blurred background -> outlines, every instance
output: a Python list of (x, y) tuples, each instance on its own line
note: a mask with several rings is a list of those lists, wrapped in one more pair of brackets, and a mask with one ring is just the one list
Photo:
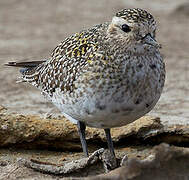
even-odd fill
[(189, 49), (189, 0), (158, 0), (154, 1), (146, 0), (94, 0), (39, 0), (35, 1), (27, 0), (0, 0), (0, 105), (7, 107), (9, 111), (25, 114), (39, 114), (42, 116), (49, 114), (59, 115), (60, 113), (57, 108), (45, 100), (35, 88), (27, 84), (17, 84), (15, 83), (19, 74), (18, 69), (4, 67), (3, 64), (9, 61), (34, 60), (38, 60), (49, 57), (52, 50), (64, 39), (71, 34), (96, 24), (111, 20), (112, 16), (118, 11), (124, 8), (136, 7), (143, 8), (152, 13), (158, 23), (157, 41), (163, 45), (162, 52), (165, 59), (167, 74), (165, 88), (160, 100), (155, 108), (150, 114), (155, 116), (159, 116), (164, 122), (178, 123), (189, 120)]

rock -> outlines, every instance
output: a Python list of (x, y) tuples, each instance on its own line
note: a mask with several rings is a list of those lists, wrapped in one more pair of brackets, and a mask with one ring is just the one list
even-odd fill
[[(160, 118), (146, 116), (126, 126), (112, 129), (112, 135), (116, 150), (117, 155), (121, 158), (127, 153), (127, 154), (121, 162), (123, 166), (112, 171), (106, 174), (90, 177), (93, 179), (98, 178), (102, 179), (106, 178), (111, 179), (150, 179), (154, 174), (158, 174), (157, 179), (165, 178), (167, 173), (170, 179), (178, 178), (180, 176), (185, 177), (189, 171), (187, 166), (189, 154), (189, 149), (180, 148), (163, 144), (152, 149), (148, 146), (144, 148), (143, 144), (157, 144), (161, 142), (166, 142), (178, 145), (188, 144), (189, 140), (189, 125), (185, 124), (181, 125), (173, 124), (163, 124)], [(76, 126), (71, 123), (63, 117), (57, 118), (49, 117), (45, 119), (38, 116), (30, 115), (22, 115), (14, 113), (9, 113), (6, 108), (0, 106), (0, 147), (17, 147), (27, 149), (58, 149), (62, 151), (77, 151), (81, 150), (80, 142)], [(66, 160), (63, 165), (53, 166), (58, 168), (52, 168), (52, 166), (42, 168), (41, 171), (50, 173), (50, 170), (55, 171), (55, 174), (64, 174), (68, 172), (67, 177), (71, 175), (75, 177), (80, 176), (96, 175), (102, 173), (107, 172), (115, 167), (113, 162), (105, 152), (97, 162), (94, 160), (92, 164), (88, 163), (87, 159), (80, 162), (82, 158), (82, 153), (74, 155), (68, 153), (66, 156)], [(87, 136), (87, 142), (93, 150), (97, 148), (97, 146), (102, 147), (104, 146), (106, 140), (103, 130), (92, 128), (87, 128), (86, 134)], [(14, 161), (14, 165), (5, 159), (11, 155), (7, 155), (0, 159), (2, 163), (0, 170), (7, 168), (15, 172), (22, 167)], [(131, 145), (140, 145), (139, 150), (137, 147), (134, 149), (127, 147)], [(31, 170), (26, 170), (26, 174), (22, 173), (24, 178), (28, 174), (32, 174)], [(53, 154), (48, 154), (49, 160), (53, 158)], [(21, 152), (18, 157), (22, 158), (23, 156)], [(73, 159), (76, 163), (69, 164)], [(172, 172), (171, 167), (174, 171), (174, 175), (170, 173)], [(37, 171), (36, 177), (40, 176)], [(46, 176), (51, 179), (52, 175)], [(29, 164), (30, 166), (36, 169), (33, 165)], [(35, 155), (31, 156), (36, 159)], [(37, 165), (38, 171), (40, 169)], [(120, 145), (123, 148), (119, 148)], [(102, 162), (99, 164), (99, 160)], [(178, 168), (176, 166), (178, 162)]]
[(80, 148), (76, 127), (64, 118), (62, 120), (56, 119), (43, 119), (38, 116), (28, 115), (23, 115), (7, 113), (2, 107), (3, 111), (4, 112), (0, 111), (0, 147), (7, 147), (13, 145), (19, 147), (24, 147), (28, 149), (33, 148), (45, 148), (50, 147), (58, 149), (63, 149), (65, 150), (70, 149), (74, 149), (79, 150)]
[[(60, 165), (49, 163), (33, 160), (28, 160), (30, 161), (23, 159), (19, 159), (18, 163), (27, 167), (43, 173), (53, 174), (58, 175), (67, 175), (74, 176), (76, 173), (76, 176), (79, 172), (80, 176), (83, 176), (83, 171), (87, 172), (88, 170), (86, 169), (93, 165), (97, 166), (95, 165), (102, 159), (101, 157), (104, 153), (104, 149), (102, 148), (93, 153), (88, 157), (83, 158), (76, 160), (68, 162), (63, 163), (65, 164)], [(103, 172), (103, 169), (102, 170)]]
[(18, 179), (27, 180), (33, 180), (42, 179), (49, 180), (58, 179), (57, 177), (50, 175), (52, 176), (50, 176), (46, 174), (41, 174), (43, 173), (33, 171), (33, 170), (23, 166), (18, 165), (17, 163), (12, 163), (14, 164), (9, 164), (6, 166), (0, 168), (0, 179), (3, 180), (14, 180)]
[[(85, 176), (97, 174), (101, 171), (102, 173), (103, 167), (99, 163), (95, 163), (97, 155), (93, 155), (89, 156), (95, 161), (89, 161), (90, 158), (84, 158), (80, 160), (72, 161), (69, 167), (67, 163), (66, 171), (72, 169), (72, 174), (68, 174), (67, 176), (55, 176), (51, 174), (46, 174), (39, 172), (40, 168), (42, 167), (44, 171), (44, 166), (39, 166), (38, 172), (31, 169), (31, 166), (28, 168), (21, 163), (6, 164), (6, 166), (3, 165), (0, 169), (0, 179), (4, 180), (9, 179), (61, 179), (74, 179), (97, 180), (103, 180), (107, 179), (118, 180), (138, 180), (136, 179), (145, 180), (152, 180), (150, 179), (159, 180), (171, 180), (188, 179), (189, 175), (189, 148), (186, 148), (173, 146), (163, 143), (151, 149), (151, 151), (146, 151), (147, 157), (144, 159), (140, 159), (137, 155), (132, 158), (124, 158), (123, 163), (122, 161), (123, 166), (114, 170), (113, 170), (106, 174), (102, 174), (88, 177)], [(60, 170), (64, 169), (65, 167), (56, 166), (53, 170), (58, 174)], [(48, 168), (49, 164), (46, 164), (46, 170), (50, 169)], [(90, 166), (87, 165), (89, 162)], [(98, 173), (95, 171), (98, 170)], [(73, 163), (76, 162), (76, 164)], [(78, 172), (76, 170), (77, 168)]]
[[(46, 119), (40, 118), (39, 116), (29, 115), (21, 115), (13, 113), (9, 113), (4, 107), (0, 107), (0, 147), (17, 147), (29, 149), (58, 149), (62, 151), (67, 151), (65, 150), (74, 151), (80, 151), (81, 147), (76, 125), (74, 125), (67, 120), (63, 117), (57, 118), (52, 118), (50, 117)], [(111, 132), (115, 147), (120, 145), (123, 146), (141, 144), (158, 144), (162, 142), (165, 142), (173, 144), (185, 144), (189, 142), (189, 125), (176, 125), (166, 126), (162, 124), (160, 118), (145, 116), (132, 123), (127, 125), (119, 128), (113, 128)], [(102, 147), (106, 147), (106, 140), (104, 132), (102, 129), (91, 128), (87, 128), (86, 131), (87, 142), (89, 146), (93, 149), (101, 148)]]
[(107, 174), (101, 175), (95, 176), (97, 177), (85, 178), (88, 180), (101, 180), (105, 179), (120, 180), (138, 180), (136, 179), (145, 180), (152, 180), (150, 179), (157, 180), (169, 180), (188, 179), (189, 175), (189, 148), (184, 148), (172, 146), (170, 146), (167, 144), (163, 144), (153, 147), (154, 155), (149, 155), (146, 159), (142, 160), (141, 160), (134, 158), (126, 160), (125, 164), (126, 165), (121, 167), (114, 170)]

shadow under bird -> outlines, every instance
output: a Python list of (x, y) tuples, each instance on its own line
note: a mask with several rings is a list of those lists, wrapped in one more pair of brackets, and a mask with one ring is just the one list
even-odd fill
[(59, 108), (66, 118), (77, 124), (83, 151), (88, 157), (88, 151), (85, 136), (85, 130), (86, 126), (105, 129), (109, 150), (115, 158), (115, 154), (110, 132), (110, 128), (126, 125), (138, 119), (150, 111), (155, 105), (159, 99), (164, 85), (165, 77), (165, 68), (163, 60), (159, 50), (161, 46), (155, 41), (156, 23), (152, 15), (144, 10), (135, 8), (133, 9), (124, 9), (117, 13), (112, 19), (112, 21), (97, 25), (90, 28), (74, 34), (63, 41), (54, 49), (49, 59), (40, 61), (22, 62), (8, 62), (7, 66), (21, 67), (21, 82), (27, 82), (38, 88), (46, 98)]

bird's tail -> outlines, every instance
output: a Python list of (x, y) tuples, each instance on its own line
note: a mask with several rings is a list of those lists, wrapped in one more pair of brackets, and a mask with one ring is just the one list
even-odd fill
[[(4, 65), (7, 66), (20, 67), (26, 69), (31, 69), (36, 67), (41, 64), (45, 62), (47, 60), (40, 60), (42, 61), (37, 61), (23, 62), (9, 62), (6, 64)], [(22, 71), (21, 72), (22, 74)]]
[(47, 61), (45, 60), (40, 60), (42, 61), (38, 61), (22, 62), (8, 62), (8, 63), (4, 65), (7, 66), (18, 67), (22, 68), (20, 70), (20, 74), (21, 72), (22, 76), (19, 81), (16, 82), (28, 82), (32, 83), (35, 77), (36, 79), (38, 72), (38, 71), (42, 66), (43, 68), (43, 63)]

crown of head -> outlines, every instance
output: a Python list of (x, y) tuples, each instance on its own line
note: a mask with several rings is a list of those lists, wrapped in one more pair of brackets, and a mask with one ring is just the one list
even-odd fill
[(154, 19), (152, 15), (146, 11), (142, 9), (136, 8), (132, 8), (134, 9), (124, 9), (117, 13), (116, 12), (116, 17), (120, 17), (128, 21), (129, 22), (134, 22), (149, 21), (154, 21)]

